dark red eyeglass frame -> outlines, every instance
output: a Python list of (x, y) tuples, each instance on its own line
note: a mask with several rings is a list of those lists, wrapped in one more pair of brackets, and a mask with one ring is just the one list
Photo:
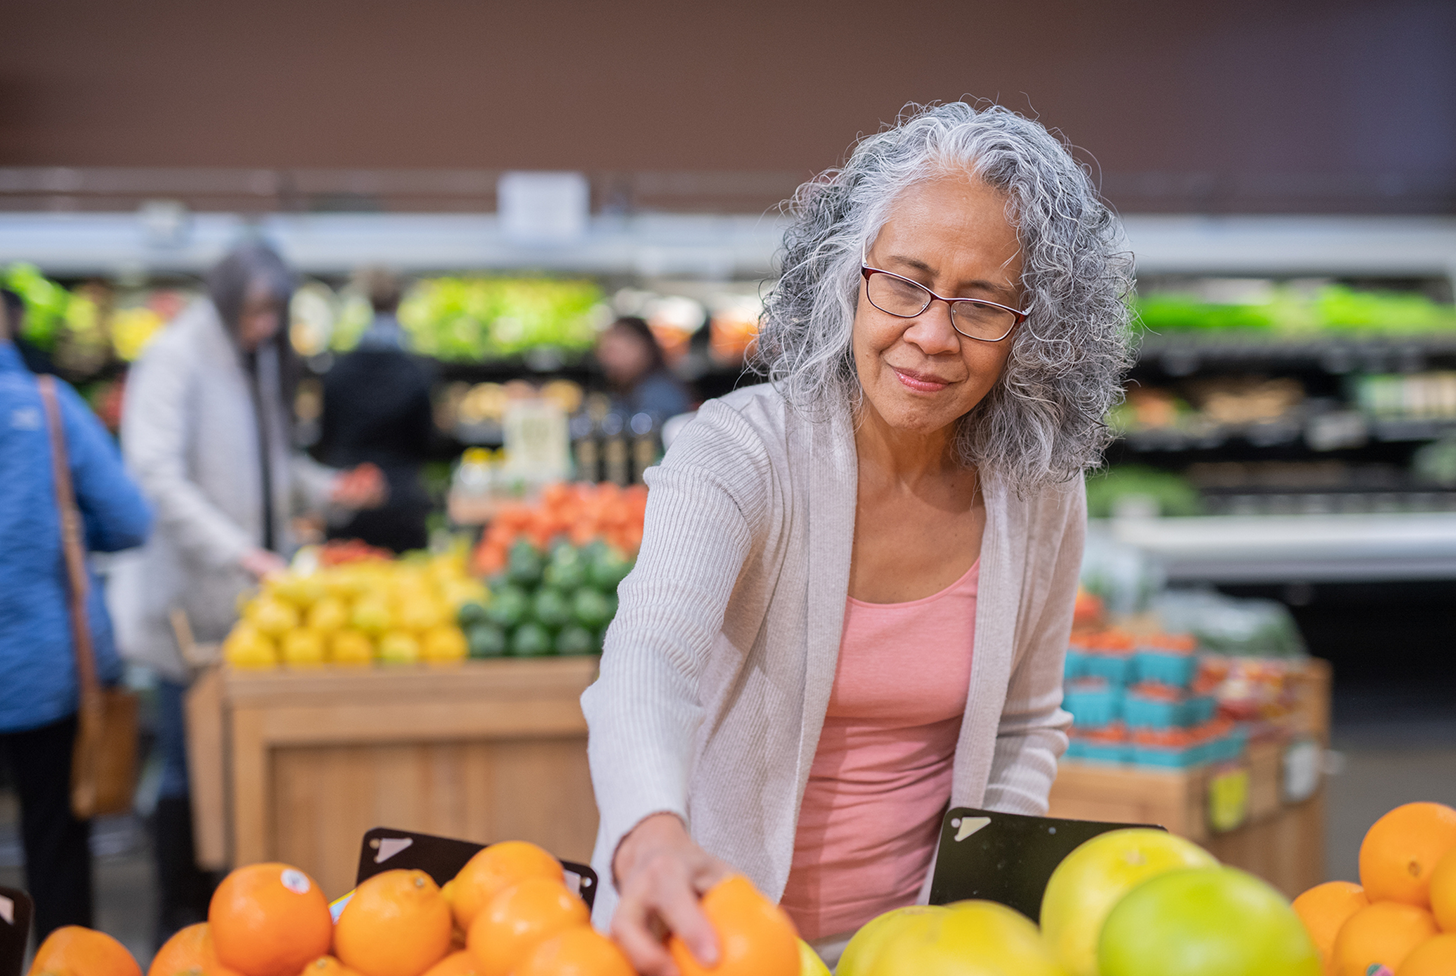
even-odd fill
[[(922, 284), (907, 277), (881, 269), (871, 267), (862, 262), (861, 272), (867, 288), (870, 278), (877, 274), (882, 274), (911, 284), (930, 295), (930, 300), (914, 315), (907, 316), (885, 310), (871, 300), (871, 304), (878, 310), (898, 318), (913, 318), (923, 313), (935, 299), (947, 304), (951, 312), (950, 321), (957, 334), (980, 341), (997, 342), (1004, 340), (1019, 325), (1029, 317), (1031, 309), (1019, 310), (999, 303), (980, 299), (958, 298), (948, 298), (938, 295)], [(966, 303), (991, 307), (1011, 313), (1015, 318), (1011, 327), (1000, 338), (988, 339), (962, 332), (955, 326), (954, 303)]]

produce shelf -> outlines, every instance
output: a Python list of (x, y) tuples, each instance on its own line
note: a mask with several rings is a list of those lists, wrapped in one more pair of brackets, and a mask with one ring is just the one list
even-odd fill
[(1236, 516), (1165, 518), (1121, 518), (1093, 521), (1091, 531), (1100, 532), (1159, 558), (1170, 580), (1220, 583), (1345, 582), (1393, 580), (1456, 579), (1456, 512), (1421, 513)]

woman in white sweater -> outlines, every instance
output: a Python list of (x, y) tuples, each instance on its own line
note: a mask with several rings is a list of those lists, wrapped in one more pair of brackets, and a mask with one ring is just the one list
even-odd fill
[(1060, 682), (1085, 529), (1082, 471), (1098, 461), (1128, 355), (1126, 295), (1131, 274), (1118, 223), (1063, 145), (1037, 124), (998, 107), (979, 110), (960, 102), (924, 108), (859, 143), (845, 167), (803, 185), (794, 200), (780, 283), (768, 301), (757, 353), (771, 381), (707, 403), (647, 480), (651, 488), (643, 548), (607, 638), (600, 679), (583, 695), (600, 826), (594, 862), (606, 885), (596, 906), (638, 969), (651, 976), (676, 972), (659, 941), (663, 928), (677, 931), (705, 965), (716, 961), (716, 939), (695, 898), (730, 870), (741, 871), (789, 912), (804, 935), (831, 961), (856, 928), (884, 910), (925, 898), (941, 815), (948, 804), (1041, 814), (1066, 741)]

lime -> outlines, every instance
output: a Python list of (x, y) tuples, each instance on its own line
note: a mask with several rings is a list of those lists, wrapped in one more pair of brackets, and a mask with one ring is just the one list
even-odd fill
[(1149, 976), (1176, 973), (1180, 976), (1320, 976), (1322, 968), (1318, 953), (1298, 916), (1280, 894), (1264, 882), (1242, 871), (1224, 867), (1199, 867), (1167, 872), (1142, 883), (1120, 900), (1107, 917), (1099, 940), (1098, 961), (1101, 976)]
[(584, 586), (573, 593), (571, 599), (572, 614), (577, 623), (590, 628), (601, 628), (611, 619), (613, 608), (607, 596), (597, 590)]
[(606, 547), (591, 561), (588, 580), (591, 585), (605, 592), (615, 592), (618, 586), (631, 570), (632, 564), (622, 553), (610, 547)]
[(457, 615), (457, 621), (463, 629), (488, 620), (488, 613), (486, 607), (483, 603), (473, 600), (462, 604)]
[(568, 545), (562, 545), (555, 548), (543, 574), (543, 582), (547, 585), (565, 591), (575, 590), (585, 582), (588, 566), (587, 561), (581, 557), (578, 550)]
[(516, 542), (508, 552), (506, 574), (510, 582), (518, 585), (529, 586), (540, 582), (543, 571), (543, 560), (541, 554), (529, 541), (523, 539)]
[(533, 621), (528, 621), (519, 625), (511, 634), (509, 651), (513, 656), (526, 657), (549, 655), (552, 651), (552, 641), (550, 633), (544, 626)]
[(531, 600), (522, 588), (507, 585), (495, 592), (492, 601), (486, 608), (486, 617), (489, 622), (508, 629), (516, 625), (527, 615)]
[(503, 656), (507, 650), (507, 640), (505, 630), (492, 622), (481, 622), (470, 627), (467, 632), (469, 658), (486, 658)]
[(556, 630), (571, 622), (572, 612), (571, 607), (566, 598), (560, 591), (549, 587), (544, 587), (537, 592), (532, 602), (532, 616), (534, 620), (550, 630)]
[(574, 623), (561, 629), (555, 640), (555, 652), (562, 655), (580, 655), (597, 653), (599, 649), (594, 632)]

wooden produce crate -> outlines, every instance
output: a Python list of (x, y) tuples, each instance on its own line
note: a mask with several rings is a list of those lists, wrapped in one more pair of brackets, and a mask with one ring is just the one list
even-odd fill
[[(1070, 761), (1062, 762), (1050, 795), (1050, 815), (1063, 818), (1157, 824), (1199, 843), (1225, 863), (1257, 874), (1291, 897), (1324, 880), (1325, 789), (1322, 781), (1309, 798), (1292, 804), (1284, 800), (1285, 755), (1292, 743), (1313, 741), (1321, 751), (1328, 745), (1330, 705), (1330, 670), (1327, 662), (1311, 658), (1291, 680), (1295, 693), (1294, 708), (1281, 733), (1252, 741), (1241, 763), (1206, 766), (1184, 771)], [(1247, 811), (1240, 827), (1220, 832), (1210, 821), (1209, 795), (1216, 778), (1231, 773), (1247, 775)]]
[(195, 840), (200, 864), (214, 869), (273, 859), (294, 864), (312, 874), (331, 898), (350, 890), (357, 866), (359, 836), (379, 824), (487, 843), (504, 839), (528, 839), (567, 859), (589, 861), (598, 822), (586, 754), (587, 729), (578, 698), (596, 676), (597, 657), (471, 661), (448, 667), (241, 671), (224, 667), (205, 670), (190, 689), (187, 706)]

